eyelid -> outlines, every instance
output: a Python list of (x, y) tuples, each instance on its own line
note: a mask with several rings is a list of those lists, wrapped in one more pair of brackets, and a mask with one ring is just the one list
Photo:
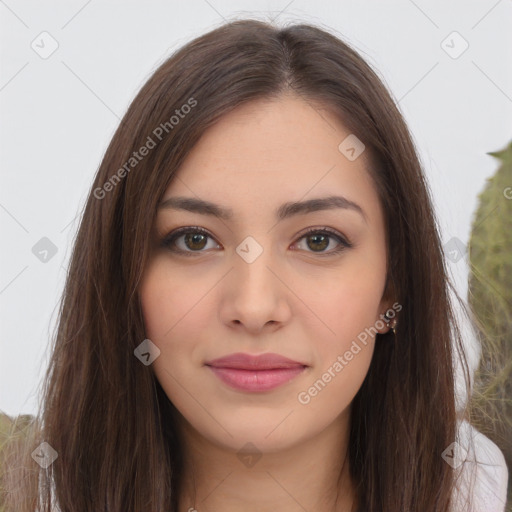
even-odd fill
[(352, 247), (353, 244), (350, 241), (346, 236), (337, 230), (334, 229), (327, 226), (318, 226), (314, 227), (307, 228), (297, 234), (297, 241), (303, 238), (311, 233), (326, 233), (330, 235), (335, 238), (337, 238), (340, 243), (345, 245), (348, 247)]
[(215, 241), (219, 245), (221, 245), (209, 231), (199, 226), (183, 226), (172, 231), (163, 237), (160, 242), (160, 246), (169, 250), (175, 253), (186, 255), (186, 256), (200, 254), (207, 251), (186, 251), (176, 248), (172, 248), (171, 246), (175, 241), (179, 237), (190, 232), (202, 234)]

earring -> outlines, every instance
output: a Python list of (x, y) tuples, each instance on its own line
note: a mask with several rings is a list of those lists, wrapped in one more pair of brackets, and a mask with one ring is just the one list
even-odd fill
[(395, 330), (397, 323), (397, 319), (395, 318), (389, 318), (386, 313), (384, 316), (387, 326), (390, 328), (394, 335), (396, 334), (396, 330)]

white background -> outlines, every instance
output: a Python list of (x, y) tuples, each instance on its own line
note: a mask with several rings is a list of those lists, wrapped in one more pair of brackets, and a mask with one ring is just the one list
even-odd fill
[[(1, 42), (0, 103), (1, 155), (0, 224), (2, 244), (0, 267), (0, 409), (11, 415), (37, 412), (39, 386), (46, 367), (48, 343), (55, 321), (77, 219), (106, 147), (134, 95), (160, 63), (182, 44), (228, 20), (247, 16), (275, 20), (280, 25), (291, 22), (310, 22), (325, 28), (351, 44), (376, 69), (390, 89), (410, 127), (432, 189), (444, 243), (454, 237), (467, 244), (478, 195), (499, 163), (486, 153), (503, 149), (511, 138), (512, 88), (512, 0), (447, 1), (437, 0), (355, 1), (341, 0), (316, 1), (192, 0), (187, 2), (167, 1), (41, 1), (0, 0), (0, 34)], [(455, 60), (440, 45), (455, 30), (470, 44), (467, 50)], [(449, 264), (459, 293), (466, 299), (468, 267), (464, 258)], [(32, 49), (31, 43), (42, 45), (40, 34), (45, 30), (58, 42), (58, 49), (45, 60)], [(31, 249), (44, 236), (58, 247), (55, 256), (45, 263), (36, 258)], [(452, 38), (447, 41), (457, 52), (461, 42)]]

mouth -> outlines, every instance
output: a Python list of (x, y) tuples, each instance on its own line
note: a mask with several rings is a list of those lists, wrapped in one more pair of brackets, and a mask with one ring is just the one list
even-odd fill
[(304, 372), (309, 365), (283, 357), (277, 354), (264, 354), (255, 356), (248, 354), (238, 353), (210, 361), (205, 364), (219, 379), (232, 388), (243, 391), (252, 392), (260, 392), (274, 389), (288, 382)]

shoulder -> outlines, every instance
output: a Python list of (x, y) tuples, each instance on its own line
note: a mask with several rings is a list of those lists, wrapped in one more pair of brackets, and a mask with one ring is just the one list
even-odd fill
[(456, 486), (454, 492), (454, 503), (453, 512), (474, 512), (478, 511), (495, 512), (504, 512), (506, 507), (508, 475), (508, 469), (502, 452), (495, 443), (466, 421), (461, 421), (459, 425), (459, 433), (457, 441), (454, 445), (454, 451), (453, 466), (456, 471)]

